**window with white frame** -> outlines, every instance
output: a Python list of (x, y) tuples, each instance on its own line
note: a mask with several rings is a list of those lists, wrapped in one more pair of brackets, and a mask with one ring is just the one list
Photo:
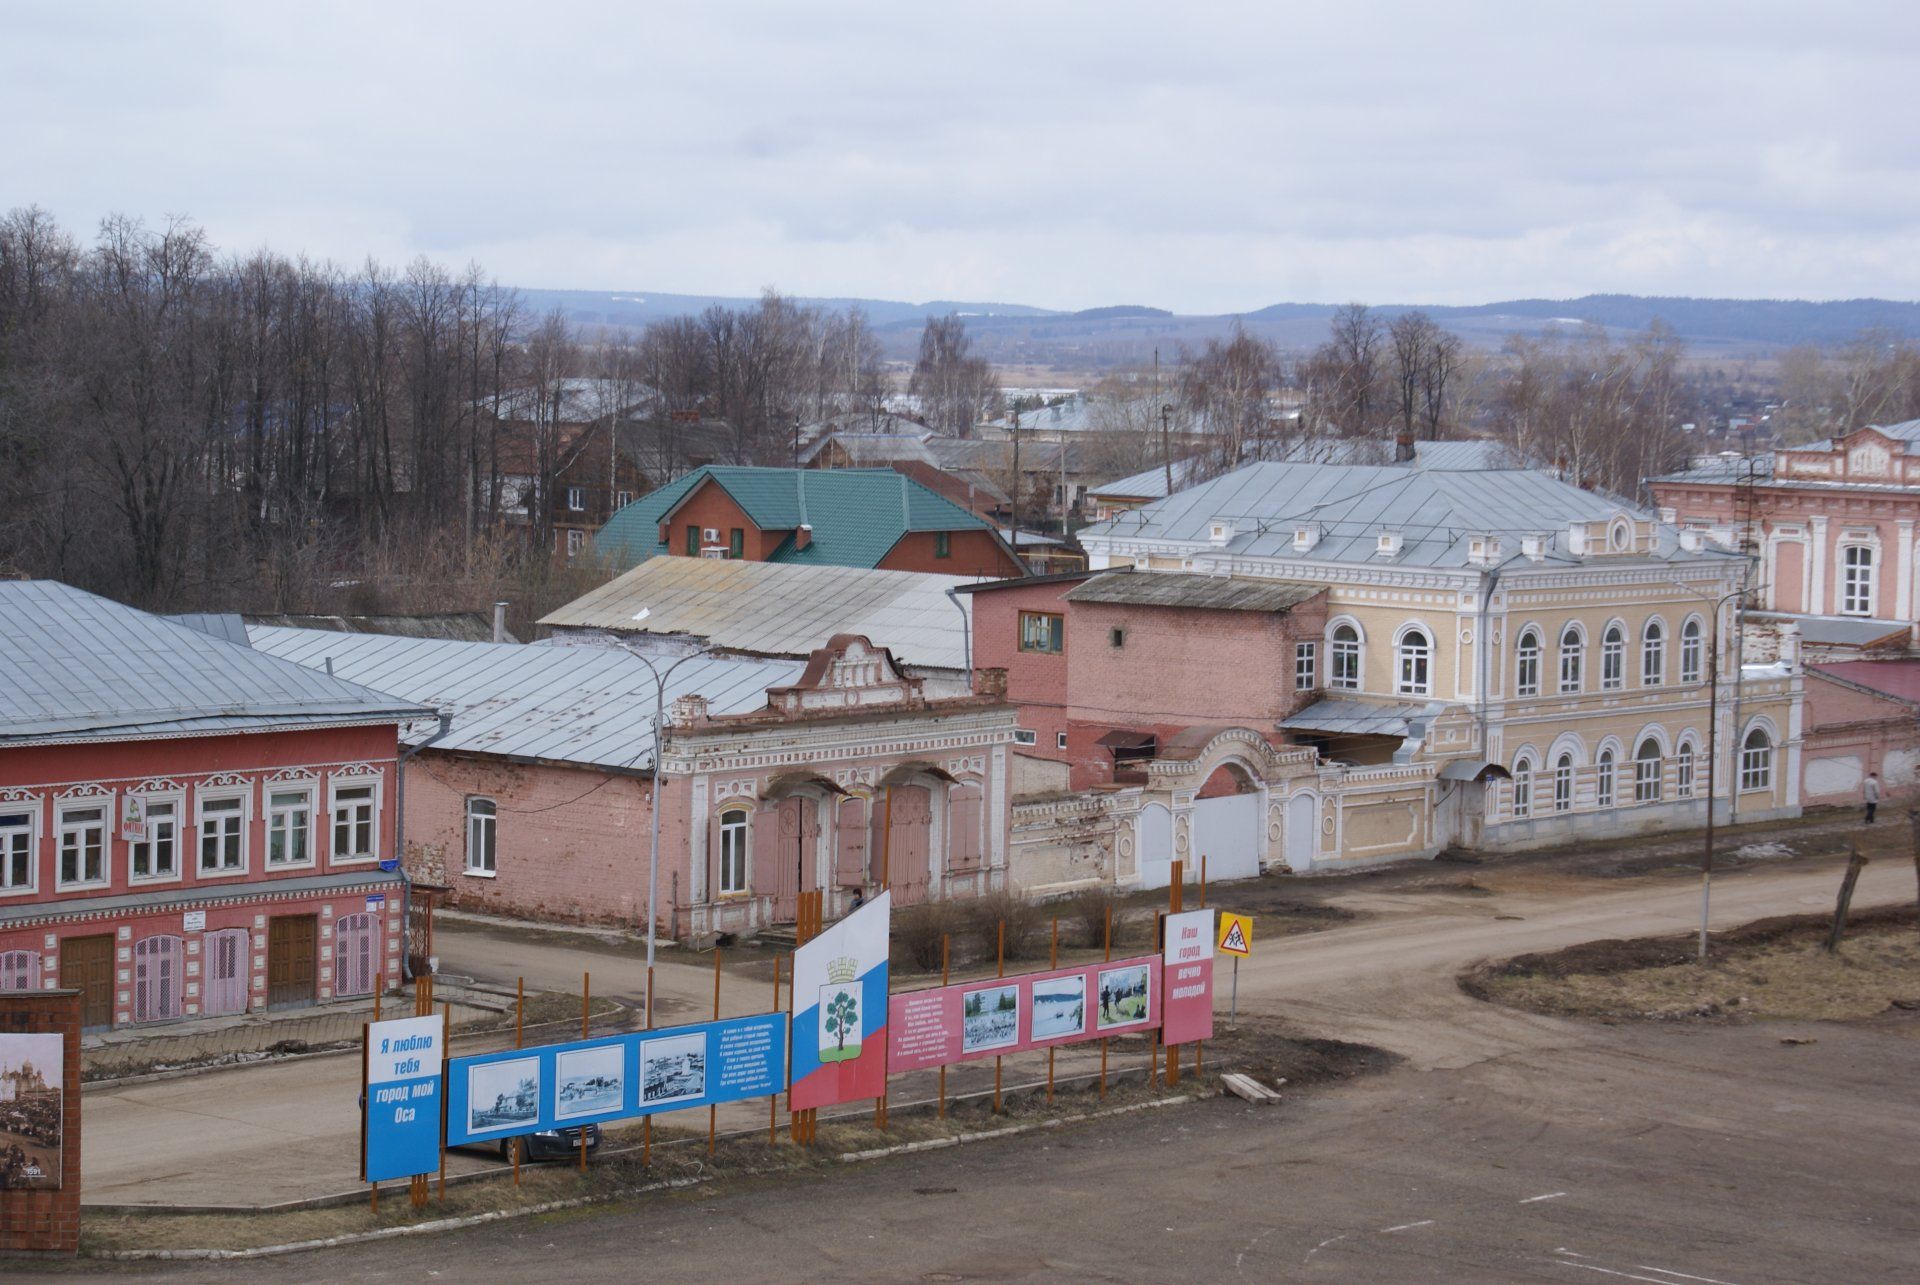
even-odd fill
[(1063, 751), (1068, 748), (1068, 734), (1064, 731), (1056, 732), (1056, 748)]
[(247, 821), (245, 796), (231, 793), (212, 794), (201, 792), (198, 798), (197, 824), (199, 847), (199, 872), (204, 875), (216, 875), (243, 871), (246, 865), (246, 839)]
[(585, 531), (577, 529), (569, 529), (566, 533), (566, 552), (569, 557), (574, 557), (581, 553), (584, 547), (585, 537)]
[(1361, 684), (1361, 640), (1357, 629), (1352, 625), (1342, 623), (1333, 630), (1330, 643), (1330, 658), (1331, 668), (1327, 684), (1329, 688), (1341, 690), (1358, 690)]
[(1311, 641), (1295, 643), (1295, 670), (1294, 677), (1296, 690), (1312, 690), (1317, 684), (1317, 644)]
[(1512, 815), (1516, 818), (1523, 818), (1529, 816), (1531, 811), (1532, 773), (1532, 760), (1526, 755), (1521, 755), (1515, 761), (1512, 771)]
[(745, 810), (733, 809), (722, 813), (720, 823), (718, 889), (721, 896), (745, 894), (748, 890), (747, 853), (748, 831), (748, 814)]
[(62, 806), (58, 812), (59, 883), (63, 888), (100, 885), (107, 883), (107, 815), (105, 805), (94, 804), (85, 806)]
[(1634, 799), (1637, 804), (1660, 802), (1662, 791), (1662, 755), (1660, 747), (1652, 737), (1643, 740), (1636, 752), (1634, 764)]
[(1641, 682), (1643, 686), (1660, 686), (1664, 681), (1664, 666), (1665, 646), (1663, 625), (1657, 620), (1647, 621), (1643, 634), (1641, 665), (1642, 671)]
[(1743, 742), (1740, 765), (1740, 787), (1742, 791), (1762, 791), (1771, 789), (1773, 746), (1771, 738), (1764, 728), (1756, 727), (1750, 730)]
[(1872, 613), (1874, 578), (1874, 555), (1871, 547), (1863, 545), (1847, 545), (1842, 552), (1842, 576), (1840, 614), (1869, 617)]
[(179, 847), (180, 803), (178, 799), (147, 797), (143, 800), (146, 838), (129, 843), (130, 878), (135, 881), (174, 879), (179, 873)]
[(1703, 628), (1699, 619), (1695, 618), (1686, 621), (1683, 627), (1680, 654), (1680, 680), (1682, 684), (1696, 684), (1702, 681), (1704, 676), (1703, 647)]
[(271, 788), (268, 795), (267, 864), (274, 867), (311, 865), (313, 858), (311, 836), (313, 804), (312, 787)]
[(466, 799), (467, 838), (465, 867), (468, 874), (493, 876), (497, 871), (497, 805), (494, 799), (476, 796)]
[(565, 491), (566, 508), (570, 511), (579, 512), (584, 510), (585, 506), (584, 497), (584, 488), (579, 486), (568, 486)]
[(1522, 634), (1518, 642), (1517, 655), (1516, 694), (1525, 697), (1538, 696), (1540, 689), (1541, 655), (1541, 641), (1539, 632), (1529, 627)]
[(370, 859), (376, 855), (377, 833), (377, 785), (363, 784), (334, 785), (332, 792), (332, 838), (331, 859), (335, 861)]
[(1616, 764), (1614, 753), (1610, 748), (1602, 751), (1597, 760), (1596, 785), (1596, 805), (1605, 808), (1613, 807), (1615, 803)]
[(1577, 626), (1569, 624), (1563, 631), (1559, 645), (1559, 675), (1558, 690), (1563, 693), (1576, 693), (1581, 690), (1583, 678), (1584, 638)]
[(0, 895), (33, 891), (35, 887), (35, 836), (34, 813), (29, 811), (0, 812)]
[(1563, 813), (1571, 810), (1573, 799), (1574, 768), (1571, 754), (1563, 752), (1556, 763), (1553, 780), (1553, 808), (1556, 813)]
[(623, 508), (632, 502), (633, 494), (630, 490), (620, 490), (616, 492), (615, 502), (616, 508)]
[(1695, 780), (1694, 747), (1690, 741), (1682, 741), (1676, 753), (1675, 772), (1676, 797), (1688, 800), (1694, 796)]
[(1606, 690), (1618, 690), (1624, 686), (1624, 631), (1617, 625), (1609, 625), (1603, 636), (1602, 653), (1601, 689)]
[(1397, 669), (1396, 692), (1402, 695), (1428, 695), (1431, 689), (1430, 676), (1432, 656), (1432, 642), (1424, 631), (1416, 628), (1407, 630), (1401, 637), (1397, 647)]

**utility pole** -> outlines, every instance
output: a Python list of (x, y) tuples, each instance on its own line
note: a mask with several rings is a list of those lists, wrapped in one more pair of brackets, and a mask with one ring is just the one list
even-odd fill
[(1163, 402), (1160, 407), (1160, 413), (1162, 432), (1163, 460), (1165, 475), (1166, 495), (1170, 497), (1174, 492), (1173, 471), (1171, 465), (1170, 440), (1170, 425), (1171, 405)]
[(1019, 544), (1020, 533), (1019, 524), (1020, 490), (1021, 480), (1019, 455), (1020, 435), (1020, 414), (1017, 408), (1011, 412), (1010, 429), (1012, 444), (1012, 466), (1010, 540), (1016, 560), (1024, 569), (1025, 565), (1021, 558)]

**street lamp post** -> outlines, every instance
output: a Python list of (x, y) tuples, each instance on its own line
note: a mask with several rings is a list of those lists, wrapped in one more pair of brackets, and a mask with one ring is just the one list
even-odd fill
[[(1722, 609), (1727, 602), (1757, 590), (1742, 587), (1713, 600), (1712, 623), (1708, 651), (1709, 697), (1709, 722), (1707, 736), (1707, 813), (1702, 862), (1701, 916), (1698, 938), (1698, 961), (1704, 964), (1708, 956), (1709, 915), (1714, 852), (1718, 751), (1718, 676), (1720, 664)], [(1735, 772), (1731, 795), (1737, 795), (1739, 776)], [(1736, 658), (1741, 648), (1735, 647)]]

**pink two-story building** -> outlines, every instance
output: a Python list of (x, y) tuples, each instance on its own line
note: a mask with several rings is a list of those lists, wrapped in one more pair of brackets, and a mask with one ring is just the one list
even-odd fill
[(365, 995), (401, 981), (405, 885), (392, 869), (397, 727), (429, 711), (57, 582), (0, 582), (0, 989), (78, 988), (88, 1028), (224, 1015)]

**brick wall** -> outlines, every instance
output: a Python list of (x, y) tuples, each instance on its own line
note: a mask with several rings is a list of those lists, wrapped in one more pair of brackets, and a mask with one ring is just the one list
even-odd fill
[(62, 1185), (58, 1190), (0, 1191), (0, 1253), (26, 1253), (71, 1256), (77, 1252), (82, 1180), (80, 1147), (81, 1129), (80, 999), (76, 991), (44, 991), (40, 992), (7, 992), (0, 996), (0, 1034), (54, 1032), (64, 1036), (62, 1150)]
[(668, 548), (671, 554), (683, 557), (686, 553), (687, 527), (700, 528), (698, 537), (704, 545), (704, 531), (710, 528), (718, 531), (720, 545), (729, 545), (731, 531), (737, 527), (744, 532), (744, 560), (765, 561), (788, 535), (787, 531), (761, 531), (718, 483), (708, 480), (702, 484), (674, 510), (670, 517)]
[(1005, 669), (1008, 699), (1018, 707), (1018, 727), (1035, 732), (1035, 744), (1016, 746), (1016, 752), (1025, 757), (1065, 762), (1070, 755), (1057, 747), (1057, 735), (1067, 731), (1068, 658), (1081, 640), (1071, 624), (1063, 635), (1065, 651), (1055, 654), (1019, 650), (1019, 617), (1022, 610), (1066, 615), (1065, 594), (1084, 580), (1075, 579), (992, 589), (972, 594), (972, 659), (976, 667)]
[(949, 554), (944, 559), (936, 555), (936, 532), (927, 531), (906, 533), (878, 564), (880, 569), (923, 572), (965, 576), (1003, 577), (1021, 575), (1023, 570), (988, 530), (955, 530), (949, 533)]
[[(518, 917), (565, 921), (635, 923), (644, 915), (650, 830), (648, 780), (582, 769), (509, 763), (502, 760), (463, 757), (426, 750), (408, 764), (406, 867), (415, 878), (451, 887), (450, 902), (455, 907)], [(496, 806), (496, 872), (490, 877), (466, 870), (466, 800), (473, 795), (492, 799)], [(664, 831), (660, 898), (663, 912), (669, 904), (668, 833)]]

